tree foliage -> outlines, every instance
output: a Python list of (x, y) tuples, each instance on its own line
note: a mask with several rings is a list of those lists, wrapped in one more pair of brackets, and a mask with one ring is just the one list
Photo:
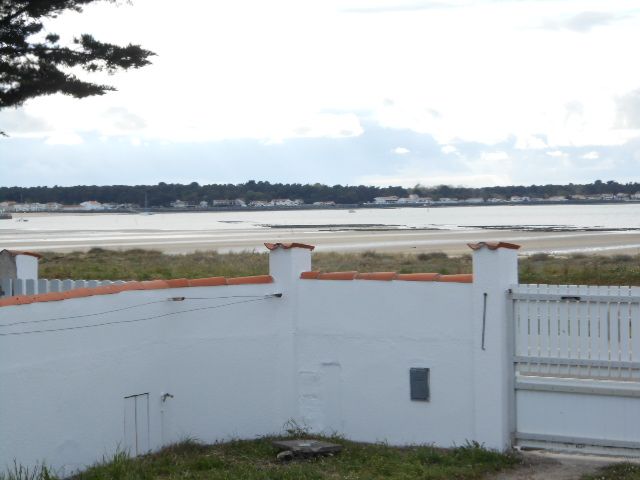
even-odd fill
[[(46, 19), (54, 18), (66, 11), (81, 11), (87, 5), (101, 0), (0, 0), (0, 108), (15, 107), (34, 97), (59, 93), (78, 98), (104, 94), (115, 87), (94, 83), (79, 78), (71, 71), (76, 66), (89, 72), (125, 70), (142, 67), (148, 64), (153, 52), (132, 44), (121, 46), (98, 41), (91, 34), (82, 34), (75, 38), (71, 44), (61, 44), (59, 34), (45, 31), (43, 23)], [(102, 0), (112, 2), (116, 0)]]
[(333, 201), (339, 204), (356, 204), (370, 202), (377, 196), (406, 196), (412, 192), (437, 199), (444, 197), (452, 197), (463, 199), (474, 197), (500, 197), (507, 198), (515, 195), (545, 198), (558, 195), (567, 196), (581, 194), (586, 195), (608, 193), (625, 193), (632, 194), (640, 191), (640, 183), (628, 183), (624, 184), (613, 181), (602, 182), (598, 180), (590, 184), (507, 186), (476, 188), (459, 187), (442, 185), (437, 187), (417, 187), (410, 189), (398, 187), (353, 186), (291, 183), (287, 184), (251, 180), (240, 184), (219, 184), (201, 185), (196, 182), (185, 184), (160, 183), (156, 185), (112, 185), (104, 186), (86, 185), (66, 187), (57, 186), (49, 187), (0, 187), (0, 201), (77, 204), (87, 200), (96, 200), (100, 202), (121, 204), (128, 203), (144, 205), (146, 196), (149, 206), (166, 206), (178, 199), (194, 204), (204, 201), (241, 198), (248, 202), (256, 200), (270, 200), (280, 198), (301, 199), (308, 203), (320, 201)]

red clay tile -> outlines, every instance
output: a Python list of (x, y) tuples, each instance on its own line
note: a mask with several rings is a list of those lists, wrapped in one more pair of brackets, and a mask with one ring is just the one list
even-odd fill
[(142, 284), (142, 282), (136, 281), (132, 281), (126, 283), (122, 285), (122, 287), (121, 291), (139, 290), (143, 290), (144, 288)]
[(472, 274), (454, 274), (452, 275), (442, 275), (435, 281), (442, 282), (469, 283), (473, 283), (473, 278)]
[(301, 279), (317, 279), (320, 274), (320, 272), (318, 271), (305, 271), (307, 272), (302, 272), (300, 276)]
[(398, 274), (396, 279), (403, 281), (435, 281), (442, 275), (438, 273), (411, 273), (409, 274)]
[(147, 290), (164, 289), (169, 288), (168, 282), (165, 280), (148, 280), (150, 281), (146, 281), (140, 282), (140, 286), (141, 286), (143, 290)]
[(169, 286), (169, 288), (180, 288), (189, 287), (189, 280), (185, 278), (182, 278), (178, 279), (174, 279), (166, 280), (166, 281)]
[(227, 278), (227, 284), (230, 285), (259, 284), (264, 284), (273, 283), (273, 278), (269, 275), (260, 275), (258, 276), (252, 276), (231, 278)]
[(468, 243), (467, 245), (473, 250), (478, 250), (485, 247), (491, 250), (495, 250), (499, 248), (516, 249), (516, 250), (520, 248), (520, 245), (515, 244), (506, 242), (478, 242), (476, 243)]
[(299, 243), (264, 243), (265, 247), (270, 250), (275, 250), (279, 248), (287, 249), (296, 248), (302, 248), (312, 250), (314, 250), (315, 246)]
[(1, 251), (6, 251), (10, 253), (10, 254), (14, 256), (19, 255), (26, 255), (35, 257), (39, 259), (43, 256), (37, 253), (25, 251), (11, 250), (5, 249)]
[(356, 271), (347, 271), (345, 272), (335, 272), (323, 273), (319, 274), (317, 278), (320, 280), (354, 280), (358, 272)]
[(93, 288), (77, 288), (79, 289), (74, 289), (64, 292), (66, 294), (64, 298), (79, 298), (91, 296), (96, 294), (95, 290), (97, 289)]
[(9, 306), (19, 305), (20, 304), (18, 300), (14, 296), (10, 297), (0, 298), (0, 307)]
[(65, 292), (48, 292), (50, 293), (39, 294), (34, 296), (34, 302), (40, 302), (59, 301), (63, 300), (68, 297), (66, 297)]
[(194, 279), (189, 280), (189, 287), (195, 287), (216, 286), (227, 285), (227, 281), (225, 277), (211, 277), (207, 278)]
[(396, 272), (371, 272), (369, 273), (361, 273), (357, 274), (355, 278), (358, 280), (369, 280), (386, 281), (390, 281), (395, 279), (397, 275)]

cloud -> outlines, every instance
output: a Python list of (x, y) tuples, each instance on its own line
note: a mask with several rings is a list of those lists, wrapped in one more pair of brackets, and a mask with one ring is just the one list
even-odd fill
[(72, 132), (57, 132), (52, 134), (46, 139), (45, 144), (48, 145), (68, 145), (66, 146), (74, 145), (78, 145), (83, 143), (83, 138), (76, 133)]
[(583, 160), (584, 159), (591, 160), (595, 160), (599, 158), (601, 158), (600, 157), (599, 153), (595, 151), (592, 151), (582, 155)]
[(456, 147), (451, 145), (446, 145), (442, 146), (441, 150), (444, 154), (449, 155), (447, 154), (457, 153), (458, 151)]
[(395, 154), (401, 155), (405, 155), (411, 152), (410, 151), (410, 150), (404, 147), (397, 147), (393, 150)]
[(0, 112), (0, 130), (5, 132), (11, 136), (33, 136), (50, 130), (51, 126), (45, 120), (29, 114), (23, 109), (2, 109)]
[(345, 13), (366, 14), (377, 14), (401, 12), (412, 12), (437, 9), (446, 8), (450, 8), (454, 6), (453, 4), (441, 2), (423, 1), (424, 2), (419, 2), (399, 4), (394, 5), (389, 3), (375, 6), (349, 7), (341, 9), (341, 12)]
[(509, 155), (506, 152), (502, 151), (498, 151), (496, 152), (483, 152), (481, 156), (481, 159), (485, 161), (492, 162), (500, 161), (509, 159)]
[(518, 135), (515, 146), (516, 149), (524, 150), (541, 149), (545, 149), (549, 147), (543, 135), (535, 135), (525, 134), (523, 135)]
[(127, 131), (143, 129), (148, 123), (140, 116), (133, 113), (122, 107), (110, 107), (105, 113), (105, 117), (109, 119), (118, 130)]
[(550, 157), (559, 158), (567, 157), (568, 155), (567, 153), (559, 150), (552, 150), (554, 151), (549, 151), (545, 153)]
[(616, 121), (616, 127), (623, 129), (640, 129), (640, 88), (617, 98), (616, 103), (617, 116)]
[(585, 11), (565, 19), (559, 21), (555, 20), (548, 20), (543, 24), (543, 28), (549, 30), (559, 30), (564, 29), (579, 33), (587, 33), (597, 27), (606, 26), (618, 21), (622, 20), (625, 16), (618, 16), (608, 12)]

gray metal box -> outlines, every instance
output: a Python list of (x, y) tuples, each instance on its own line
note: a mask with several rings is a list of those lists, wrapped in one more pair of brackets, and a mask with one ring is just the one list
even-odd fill
[(420, 401), (429, 401), (430, 397), (430, 387), (429, 382), (430, 372), (430, 368), (410, 368), (410, 396), (411, 400)]

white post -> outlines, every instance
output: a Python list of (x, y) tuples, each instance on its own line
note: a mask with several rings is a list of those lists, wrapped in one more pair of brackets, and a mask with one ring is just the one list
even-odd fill
[(278, 390), (281, 395), (280, 408), (280, 415), (283, 426), (290, 420), (299, 421), (300, 417), (299, 408), (297, 332), (300, 274), (311, 269), (311, 253), (313, 246), (292, 243), (288, 244), (275, 243), (277, 244), (265, 244), (270, 251), (269, 256), (269, 268), (270, 274), (274, 279), (276, 290), (284, 295), (278, 302), (277, 329), (279, 336), (278, 364), (279, 378)]
[(482, 242), (468, 245), (473, 249), (473, 318), (472, 323), (473, 333), (475, 412), (475, 439), (486, 447), (502, 451), (512, 446), (512, 435), (515, 429), (514, 420), (515, 403), (513, 357), (513, 329), (511, 323), (511, 305), (507, 295), (509, 287), (518, 282), (517, 245), (500, 242)]

